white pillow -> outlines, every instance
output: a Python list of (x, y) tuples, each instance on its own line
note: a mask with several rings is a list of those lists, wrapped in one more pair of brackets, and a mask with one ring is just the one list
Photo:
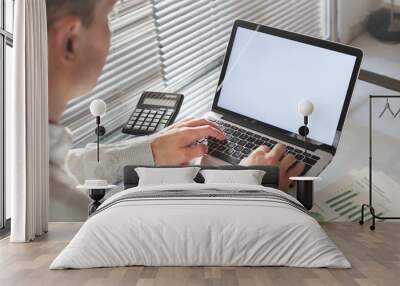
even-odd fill
[(203, 170), (200, 172), (204, 178), (206, 183), (234, 183), (238, 184), (257, 185), (261, 185), (264, 176), (266, 172), (261, 170), (221, 170), (209, 169), (207, 170)]
[(192, 167), (170, 168), (153, 168), (139, 167), (134, 169), (137, 173), (139, 178), (138, 186), (160, 185), (171, 184), (176, 184), (195, 183), (194, 180), (200, 169), (199, 167)]

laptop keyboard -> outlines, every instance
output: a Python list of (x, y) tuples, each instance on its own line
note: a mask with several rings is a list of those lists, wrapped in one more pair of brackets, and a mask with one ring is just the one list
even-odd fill
[[(213, 156), (235, 165), (239, 163), (243, 158), (247, 157), (250, 153), (261, 145), (264, 145), (273, 148), (278, 142), (272, 139), (254, 133), (228, 123), (227, 122), (214, 119), (208, 119), (217, 124), (225, 134), (226, 140), (222, 141), (212, 138), (207, 139), (208, 142), (209, 154)], [(320, 158), (320, 157), (307, 153), (300, 149), (291, 146), (287, 146), (287, 153), (293, 155), (297, 160), (305, 163), (305, 169), (302, 174), (307, 173), (317, 162)]]

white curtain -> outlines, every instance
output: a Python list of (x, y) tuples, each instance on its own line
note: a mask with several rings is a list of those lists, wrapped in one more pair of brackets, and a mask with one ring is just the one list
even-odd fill
[(18, 0), (15, 4), (15, 26), (13, 55), (15, 64), (13, 76), (14, 93), (6, 100), (6, 153), (6, 187), (11, 189), (11, 242), (27, 242), (32, 240), (46, 232), (48, 228), (48, 186), (49, 182), (48, 127), (48, 90), (47, 30), (45, 0)]

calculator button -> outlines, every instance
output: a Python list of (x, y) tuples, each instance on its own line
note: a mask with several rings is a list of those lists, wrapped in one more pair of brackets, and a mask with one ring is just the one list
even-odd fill
[(166, 119), (164, 119), (160, 121), (162, 124), (167, 124), (168, 122), (168, 120)]
[(135, 124), (134, 129), (140, 129), (141, 126), (140, 125), (136, 125)]
[(139, 113), (143, 111), (143, 109), (137, 108), (135, 112), (135, 113), (138, 112)]
[(168, 115), (172, 115), (173, 113), (173, 111), (169, 110), (171, 111), (167, 111), (166, 114)]
[(166, 126), (162, 124), (160, 124), (157, 126), (157, 130), (160, 130), (164, 128)]
[(146, 117), (145, 122), (151, 122), (153, 120), (151, 118), (147, 118)]
[(158, 112), (156, 110), (152, 110), (151, 109), (150, 114), (156, 114)]
[(156, 130), (156, 128), (154, 127), (149, 127), (148, 130), (150, 132), (152, 132)]
[(139, 129), (142, 131), (146, 131), (147, 129), (147, 127), (143, 126)]

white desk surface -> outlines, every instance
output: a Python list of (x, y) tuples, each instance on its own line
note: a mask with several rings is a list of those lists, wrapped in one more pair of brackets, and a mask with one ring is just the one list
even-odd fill
[(400, 44), (384, 43), (379, 41), (372, 37), (366, 32), (365, 32), (350, 43), (350, 45), (358, 47), (362, 49), (364, 53), (364, 58), (362, 66), (363, 69), (367, 70), (387, 76), (395, 78), (400, 80)]
[[(316, 190), (320, 189), (347, 174), (352, 170), (356, 169), (360, 169), (368, 165), (369, 147), (369, 100), (368, 96), (371, 94), (382, 95), (400, 95), (399, 93), (374, 85), (362, 81), (358, 81), (351, 103), (339, 146), (338, 151), (333, 161), (321, 175), (322, 181), (316, 183)], [(382, 170), (393, 179), (400, 183), (400, 153), (397, 146), (400, 146), (400, 117), (395, 119), (387, 117), (378, 119), (376, 113), (373, 118), (374, 162), (374, 170)], [(363, 68), (384, 75), (400, 79), (400, 44), (384, 44), (377, 41), (365, 33), (350, 44), (362, 48), (365, 54), (363, 64)], [(379, 114), (383, 108), (385, 102), (381, 100), (374, 103), (374, 111)], [(395, 99), (390, 102), (395, 113), (400, 107), (400, 99)]]

